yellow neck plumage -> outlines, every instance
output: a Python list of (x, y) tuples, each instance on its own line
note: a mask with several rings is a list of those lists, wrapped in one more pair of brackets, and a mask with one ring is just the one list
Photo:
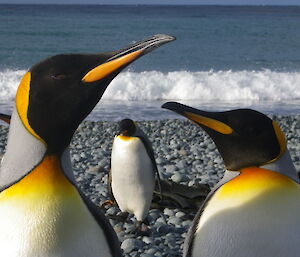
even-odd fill
[(77, 191), (72, 184), (68, 181), (63, 172), (61, 166), (60, 159), (55, 156), (45, 156), (41, 163), (38, 164), (35, 168), (19, 181), (7, 189), (3, 191), (0, 195), (0, 201), (12, 197), (16, 197), (20, 196), (27, 201), (31, 197), (43, 197), (43, 195), (59, 195), (61, 192), (66, 197), (75, 193)]

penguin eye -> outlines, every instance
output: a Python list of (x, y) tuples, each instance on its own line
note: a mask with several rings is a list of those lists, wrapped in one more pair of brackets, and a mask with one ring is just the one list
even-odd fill
[(59, 80), (65, 79), (68, 77), (64, 74), (58, 74), (50, 76), (54, 79)]

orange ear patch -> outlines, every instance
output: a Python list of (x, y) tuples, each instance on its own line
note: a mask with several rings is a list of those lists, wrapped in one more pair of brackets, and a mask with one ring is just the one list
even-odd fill
[(280, 146), (280, 152), (277, 158), (275, 159), (279, 159), (285, 152), (287, 147), (286, 139), (284, 134), (280, 128), (277, 122), (273, 121), (273, 127), (277, 138)]
[(27, 72), (23, 77), (18, 88), (16, 95), (16, 107), (20, 118), (23, 124), (28, 131), (35, 137), (41, 141), (45, 144), (45, 143), (42, 138), (37, 135), (30, 125), (28, 121), (27, 114), (29, 103), (30, 84), (31, 80), (31, 73)]

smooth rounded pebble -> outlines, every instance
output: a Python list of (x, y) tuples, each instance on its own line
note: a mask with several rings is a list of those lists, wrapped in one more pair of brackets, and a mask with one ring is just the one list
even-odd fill
[(124, 253), (129, 253), (134, 250), (136, 250), (140, 248), (142, 244), (139, 240), (133, 238), (129, 238), (127, 239), (126, 239), (122, 242), (121, 247), (123, 249)]

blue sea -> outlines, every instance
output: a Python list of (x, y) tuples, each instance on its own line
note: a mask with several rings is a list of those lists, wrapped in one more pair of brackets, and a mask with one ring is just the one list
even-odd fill
[(173, 35), (177, 40), (159, 48), (135, 62), (112, 82), (100, 102), (88, 118), (92, 120), (117, 120), (128, 117), (138, 120), (173, 118), (178, 117), (166, 110), (160, 108), (161, 104), (167, 101), (176, 101), (207, 110), (225, 110), (237, 108), (253, 108), (269, 114), (300, 114), (300, 7), (266, 6), (193, 6), (93, 5), (0, 5), (0, 112), (11, 112), (17, 86), (23, 74), (35, 63), (49, 56), (61, 53), (88, 53), (117, 50), (133, 42), (155, 34), (162, 33)]

